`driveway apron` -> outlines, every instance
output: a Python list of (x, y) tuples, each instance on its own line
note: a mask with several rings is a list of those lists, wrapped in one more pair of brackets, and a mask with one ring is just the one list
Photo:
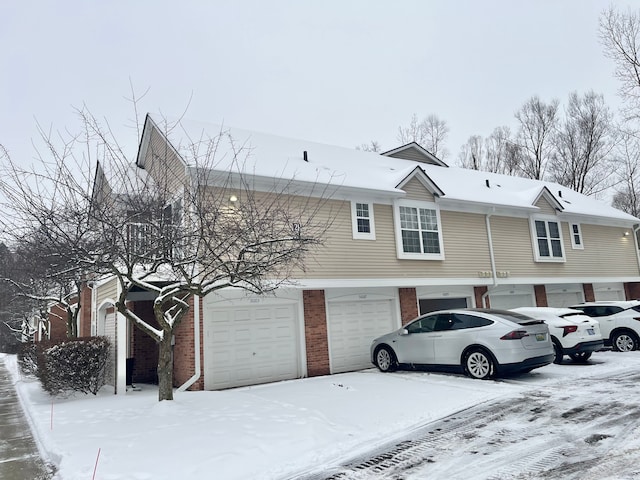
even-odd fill
[(4, 362), (0, 360), (0, 480), (43, 480), (51, 478), (52, 473), (41, 458), (27, 421), (25, 417), (10, 376)]

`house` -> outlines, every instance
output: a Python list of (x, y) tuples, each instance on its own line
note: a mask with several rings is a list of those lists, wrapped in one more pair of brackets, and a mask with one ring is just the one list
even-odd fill
[[(306, 272), (299, 271), (293, 286), (278, 290), (274, 296), (257, 296), (238, 289), (226, 289), (195, 300), (188, 316), (175, 332), (174, 379), (180, 389), (218, 389), (370, 368), (369, 345), (374, 337), (392, 330), (423, 313), (449, 307), (565, 306), (584, 300), (640, 298), (640, 261), (636, 242), (639, 219), (558, 184), (450, 167), (414, 142), (381, 154), (193, 122), (183, 121), (166, 136), (157, 117), (147, 115), (136, 163), (151, 176), (170, 176), (178, 198), (193, 167), (184, 151), (187, 145), (219, 137), (222, 132), (234, 141), (218, 143), (216, 169), (223, 174), (237, 167), (237, 148), (250, 153), (242, 167), (258, 191), (280, 180), (294, 183), (314, 195), (318, 185), (330, 187), (331, 197), (324, 207), (334, 219), (323, 249), (308, 259)], [(130, 325), (112, 308), (119, 289), (115, 278), (106, 278), (92, 284), (92, 334), (108, 334), (115, 345), (118, 391), (123, 391), (125, 359), (134, 358), (133, 382), (153, 381), (157, 350), (151, 339)], [(151, 300), (141, 295), (131, 299), (138, 315), (151, 316)]]

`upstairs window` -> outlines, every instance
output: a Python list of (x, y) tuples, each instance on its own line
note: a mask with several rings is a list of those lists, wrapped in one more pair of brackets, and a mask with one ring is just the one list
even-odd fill
[(538, 219), (534, 219), (532, 226), (535, 248), (536, 261), (543, 262), (565, 262), (563, 243), (560, 228), (560, 223), (554, 220)]
[(396, 205), (395, 212), (396, 239), (397, 243), (398, 258), (406, 259), (443, 260), (444, 254), (439, 211), (435, 203), (402, 201)]
[(583, 244), (581, 231), (580, 224), (570, 223), (569, 225), (570, 229), (571, 237), (572, 249), (585, 249)]
[(373, 204), (364, 202), (351, 202), (353, 237), (355, 239), (360, 239), (375, 240), (375, 226), (373, 212)]

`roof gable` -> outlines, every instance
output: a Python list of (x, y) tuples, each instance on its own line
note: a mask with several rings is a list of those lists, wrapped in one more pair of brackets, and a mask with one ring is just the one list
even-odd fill
[(413, 179), (417, 179), (434, 197), (440, 197), (444, 195), (444, 192), (419, 166), (417, 166), (395, 187), (401, 189), (406, 185)]
[(414, 141), (410, 143), (389, 151), (383, 153), (380, 155), (396, 158), (415, 161), (432, 165), (447, 167), (449, 166)]
[(533, 205), (541, 207), (540, 203), (542, 203), (542, 209), (545, 203), (555, 210), (559, 211), (563, 211), (564, 209), (563, 205), (560, 202), (551, 192), (546, 186), (544, 186), (533, 202)]

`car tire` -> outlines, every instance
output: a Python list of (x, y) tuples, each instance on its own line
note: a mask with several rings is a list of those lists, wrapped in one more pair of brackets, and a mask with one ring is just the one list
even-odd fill
[(552, 338), (552, 342), (554, 351), (554, 358), (553, 363), (556, 364), (561, 364), (563, 359), (564, 354), (563, 349), (560, 343), (556, 338)]
[(375, 363), (378, 369), (382, 372), (391, 372), (396, 370), (397, 366), (397, 360), (395, 354), (391, 348), (387, 346), (382, 346), (377, 348), (374, 355)]
[(477, 379), (489, 379), (494, 375), (495, 367), (492, 357), (488, 352), (482, 349), (477, 348), (469, 351), (464, 358), (463, 367), (466, 374), (471, 377)]
[(611, 340), (614, 351), (625, 352), (633, 351), (638, 349), (638, 339), (636, 335), (627, 331), (620, 331), (613, 334)]
[(576, 352), (578, 353), (570, 354), (569, 356), (574, 362), (579, 363), (584, 363), (588, 361), (592, 354), (592, 352)]

